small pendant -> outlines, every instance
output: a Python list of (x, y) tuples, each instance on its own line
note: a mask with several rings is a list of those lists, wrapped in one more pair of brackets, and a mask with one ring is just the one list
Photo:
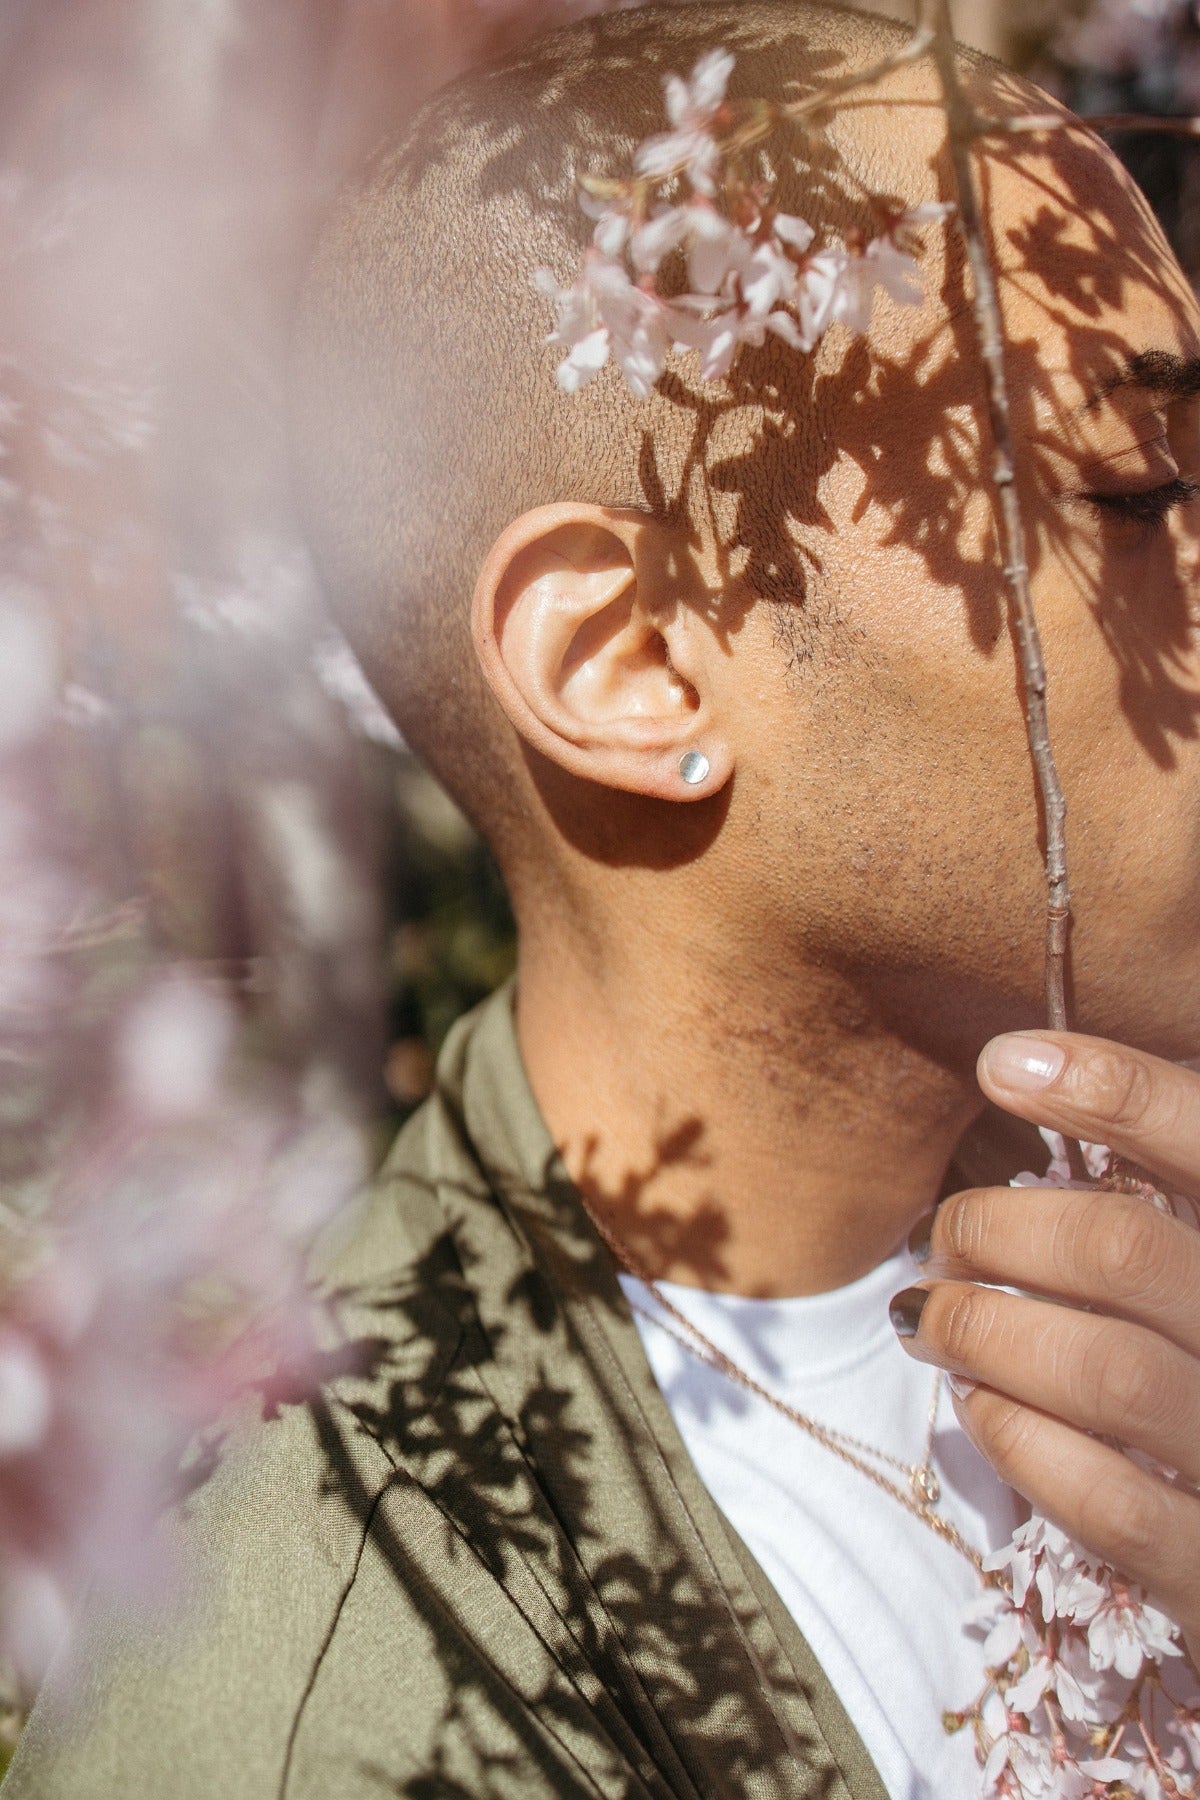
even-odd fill
[(932, 1469), (927, 1464), (912, 1470), (911, 1483), (915, 1495), (919, 1501), (928, 1506), (936, 1506), (941, 1496), (940, 1484)]

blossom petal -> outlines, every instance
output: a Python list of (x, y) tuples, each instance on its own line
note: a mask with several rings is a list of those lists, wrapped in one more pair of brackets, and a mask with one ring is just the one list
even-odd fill
[(782, 241), (800, 253), (807, 251), (815, 236), (814, 229), (802, 217), (780, 213), (775, 215), (773, 222), (773, 230)]
[(43, 1439), (50, 1420), (53, 1404), (50, 1380), (45, 1365), (34, 1344), (17, 1331), (6, 1331), (0, 1341), (0, 1457), (8, 1457), (34, 1449)]
[(1011, 1711), (1030, 1716), (1037, 1708), (1050, 1685), (1053, 1671), (1046, 1656), (1039, 1656), (1033, 1660), (1023, 1676), (1004, 1692), (1004, 1702)]
[(690, 84), (690, 96), (693, 107), (711, 114), (725, 99), (729, 79), (735, 65), (735, 57), (731, 52), (719, 48), (708, 52), (698, 60), (692, 74)]
[(805, 352), (808, 347), (794, 319), (788, 313), (778, 310), (768, 315), (764, 322), (767, 329), (798, 351)]
[(680, 206), (663, 209), (644, 224), (632, 235), (631, 251), (635, 267), (641, 272), (650, 273), (655, 272), (665, 258), (684, 243), (689, 231), (688, 208)]
[(560, 387), (567, 393), (575, 393), (585, 386), (607, 362), (610, 349), (610, 332), (603, 326), (580, 341), (558, 367), (557, 377)]
[(623, 252), (629, 237), (629, 220), (628, 215), (616, 210), (610, 210), (603, 213), (598, 220), (594, 231), (593, 242), (602, 256), (611, 259), (620, 256)]
[(1014, 1609), (1007, 1609), (996, 1622), (985, 1639), (983, 1648), (985, 1665), (989, 1668), (1002, 1668), (1010, 1661), (1019, 1647), (1021, 1640), (1021, 1614)]
[(692, 287), (702, 294), (715, 295), (720, 292), (728, 274), (736, 267), (739, 249), (744, 248), (744, 241), (732, 226), (710, 207), (693, 208), (693, 237), (689, 257), (689, 275)]
[(689, 121), (692, 109), (692, 93), (688, 83), (677, 74), (668, 74), (664, 81), (664, 91), (666, 110), (669, 122), (676, 128), (682, 127)]

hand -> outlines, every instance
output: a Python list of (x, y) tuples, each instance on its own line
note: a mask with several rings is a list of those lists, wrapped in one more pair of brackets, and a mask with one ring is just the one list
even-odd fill
[[(1200, 1495), (1144, 1470), (1101, 1439), (1107, 1437), (1148, 1453), (1200, 1489), (1200, 1231), (1138, 1198), (1115, 1193), (1039, 1188), (969, 1190), (949, 1198), (911, 1240), (932, 1278), (896, 1297), (892, 1317), (909, 1353), (977, 1386), (954, 1394), (959, 1421), (1002, 1478), (1083, 1546), (1141, 1585), (1180, 1628), (1194, 1665), (1200, 1668)], [(1200, 1075), (1104, 1040), (1064, 1032), (998, 1037), (982, 1053), (978, 1070), (985, 1094), (1011, 1113), (1084, 1141), (1103, 1143), (1153, 1172), (1170, 1189), (1200, 1195)], [(1061, 1302), (1008, 1295), (979, 1282), (1019, 1287)]]

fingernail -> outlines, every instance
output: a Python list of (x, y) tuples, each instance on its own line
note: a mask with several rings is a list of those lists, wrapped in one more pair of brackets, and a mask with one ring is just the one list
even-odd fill
[(1017, 1091), (1038, 1091), (1051, 1083), (1061, 1074), (1066, 1062), (1066, 1052), (1056, 1044), (1034, 1037), (1007, 1035), (994, 1040), (985, 1047), (981, 1059), (984, 1070), (990, 1079), (998, 1085)]
[(925, 1262), (930, 1254), (931, 1234), (935, 1217), (935, 1210), (931, 1210), (915, 1223), (908, 1237), (907, 1244), (910, 1255), (919, 1263)]
[(950, 1373), (947, 1377), (947, 1384), (955, 1396), (960, 1399), (965, 1399), (974, 1391), (977, 1384), (961, 1376)]
[(889, 1311), (891, 1322), (900, 1338), (911, 1338), (916, 1334), (924, 1307), (928, 1298), (928, 1290), (911, 1286), (897, 1294), (890, 1302)]

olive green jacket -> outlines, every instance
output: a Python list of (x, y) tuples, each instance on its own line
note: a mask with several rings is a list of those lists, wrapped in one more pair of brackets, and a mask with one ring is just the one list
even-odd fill
[(402, 1132), (366, 1211), (329, 1266), (343, 1327), (365, 1347), (369, 1372), (331, 1381), (318, 1404), (285, 1406), (271, 1422), (243, 1421), (178, 1519), (194, 1590), (184, 1621), (150, 1630), (131, 1621), (89, 1624), (83, 1675), (48, 1682), (2, 1789), (6, 1800), (378, 1800), (380, 1796), (659, 1800), (886, 1800), (879, 1777), (818, 1664), (781, 1602), (700, 1481), (655, 1384), (610, 1260), (556, 1157), (521, 1067), (507, 989), (456, 1028), (441, 1060), (436, 1094)]

